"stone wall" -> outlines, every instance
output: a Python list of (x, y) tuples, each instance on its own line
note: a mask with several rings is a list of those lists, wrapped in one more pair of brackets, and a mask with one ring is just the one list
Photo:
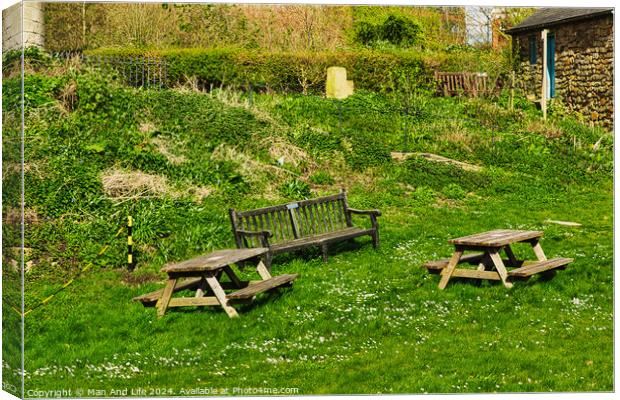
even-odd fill
[[(39, 2), (21, 2), (2, 10), (2, 51), (13, 50), (22, 48), (22, 39), (25, 47), (36, 45), (37, 46), (43, 47), (44, 41), (43, 3)], [(22, 10), (23, 12), (23, 20), (22, 17)]]
[[(613, 16), (611, 15), (550, 27), (548, 32), (555, 35), (556, 48), (555, 55), (555, 96), (565, 104), (569, 110), (580, 113), (594, 124), (611, 130), (613, 126)], [(513, 39), (519, 53), (520, 64), (517, 75), (527, 94), (534, 95), (536, 99), (540, 99), (542, 80), (542, 59), (543, 45), (540, 30), (516, 34)], [(535, 34), (537, 45), (537, 56), (536, 64), (530, 66), (529, 38)]]

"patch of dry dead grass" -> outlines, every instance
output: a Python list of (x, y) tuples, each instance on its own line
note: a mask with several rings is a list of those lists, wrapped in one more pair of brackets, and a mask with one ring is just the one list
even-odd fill
[(212, 194), (214, 190), (212, 188), (203, 186), (190, 186), (180, 190), (172, 187), (165, 176), (150, 174), (139, 171), (131, 171), (112, 168), (102, 172), (101, 179), (104, 191), (107, 197), (116, 201), (121, 202), (128, 200), (144, 198), (162, 197), (167, 196), (173, 198), (178, 198), (184, 196), (190, 196), (195, 201), (201, 201)]
[(77, 106), (78, 101), (77, 90), (77, 82), (72, 79), (62, 88), (57, 97), (58, 103), (58, 107), (62, 115), (67, 115), (73, 111)]
[(158, 152), (164, 156), (171, 164), (175, 165), (179, 165), (187, 161), (186, 157), (182, 155), (178, 155), (173, 153), (170, 149), (169, 145), (166, 140), (160, 137), (156, 137), (151, 140), (151, 143), (156, 147)]
[(265, 140), (265, 142), (269, 147), (269, 155), (275, 160), (282, 159), (286, 162), (296, 167), (302, 164), (310, 166), (315, 164), (311, 157), (302, 149), (297, 146), (287, 142), (281, 138), (275, 137), (270, 137)]
[(150, 122), (141, 122), (138, 128), (141, 133), (149, 133), (153, 132), (156, 128), (155, 125)]
[(107, 170), (102, 173), (101, 179), (105, 194), (109, 197), (115, 199), (130, 199), (146, 197), (158, 197), (168, 195), (172, 197), (178, 197), (179, 193), (171, 188), (166, 177), (158, 175), (149, 174), (139, 171), (129, 171), (113, 168)]
[(554, 124), (538, 120), (530, 121), (525, 128), (527, 132), (532, 133), (543, 135), (548, 139), (552, 139), (560, 137), (563, 135), (563, 132), (556, 126)]

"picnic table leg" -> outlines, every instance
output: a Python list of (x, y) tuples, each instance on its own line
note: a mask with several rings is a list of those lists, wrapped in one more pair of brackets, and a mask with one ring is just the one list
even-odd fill
[(490, 263), (492, 263), (489, 258), (487, 254), (485, 253), (482, 257), (478, 265), (477, 270), (480, 271), (485, 271)]
[(448, 264), (445, 269), (441, 273), (441, 279), (438, 286), (442, 291), (446, 286), (463, 253), (463, 249), (457, 247), (451, 258)]
[(163, 291), (161, 296), (158, 300), (156, 305), (158, 318), (159, 317), (163, 316), (165, 313), (175, 288), (177, 282), (177, 278), (169, 278)]
[(206, 290), (206, 281), (204, 277), (205, 276), (202, 276), (196, 291), (195, 296), (196, 298), (203, 297), (204, 297)]
[(514, 254), (509, 244), (504, 247), (504, 250), (510, 262), (510, 266), (513, 267), (520, 267), (519, 262)]
[(265, 265), (262, 261), (263, 260), (259, 260), (256, 269), (262, 280), (265, 280), (273, 278), (272, 277), (269, 271)]
[(238, 288), (242, 288), (243, 286), (240, 280), (236, 275), (230, 266), (226, 266), (225, 268), (224, 266), (224, 271), (234, 285)]
[(216, 275), (210, 274), (206, 276), (207, 283), (213, 292), (216, 298), (229, 317), (232, 318), (238, 317), (236, 310), (228, 304), (228, 300), (225, 293), (218, 280)]
[(546, 261), (547, 259), (545, 254), (540, 244), (539, 239), (535, 239), (530, 242), (532, 246), (534, 252), (537, 257), (538, 261)]
[(489, 255), (503, 283), (506, 288), (510, 288), (514, 285), (512, 283), (507, 281), (508, 277), (508, 273), (499, 253), (498, 249), (494, 249), (489, 251)]

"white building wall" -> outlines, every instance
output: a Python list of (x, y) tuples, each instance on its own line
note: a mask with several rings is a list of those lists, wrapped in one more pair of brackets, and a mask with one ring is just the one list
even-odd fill
[(33, 46), (38, 46), (43, 47), (44, 43), (44, 33), (43, 2), (20, 2), (2, 11), (2, 51), (21, 49), (23, 40), (24, 47)]

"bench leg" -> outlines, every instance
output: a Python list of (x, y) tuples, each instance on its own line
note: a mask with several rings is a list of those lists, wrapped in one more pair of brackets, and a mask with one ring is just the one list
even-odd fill
[(322, 244), (321, 246), (323, 261), (326, 262), (328, 261), (328, 245), (326, 244)]
[(379, 246), (380, 242), (379, 234), (378, 230), (375, 230), (372, 234), (373, 246), (376, 250)]

